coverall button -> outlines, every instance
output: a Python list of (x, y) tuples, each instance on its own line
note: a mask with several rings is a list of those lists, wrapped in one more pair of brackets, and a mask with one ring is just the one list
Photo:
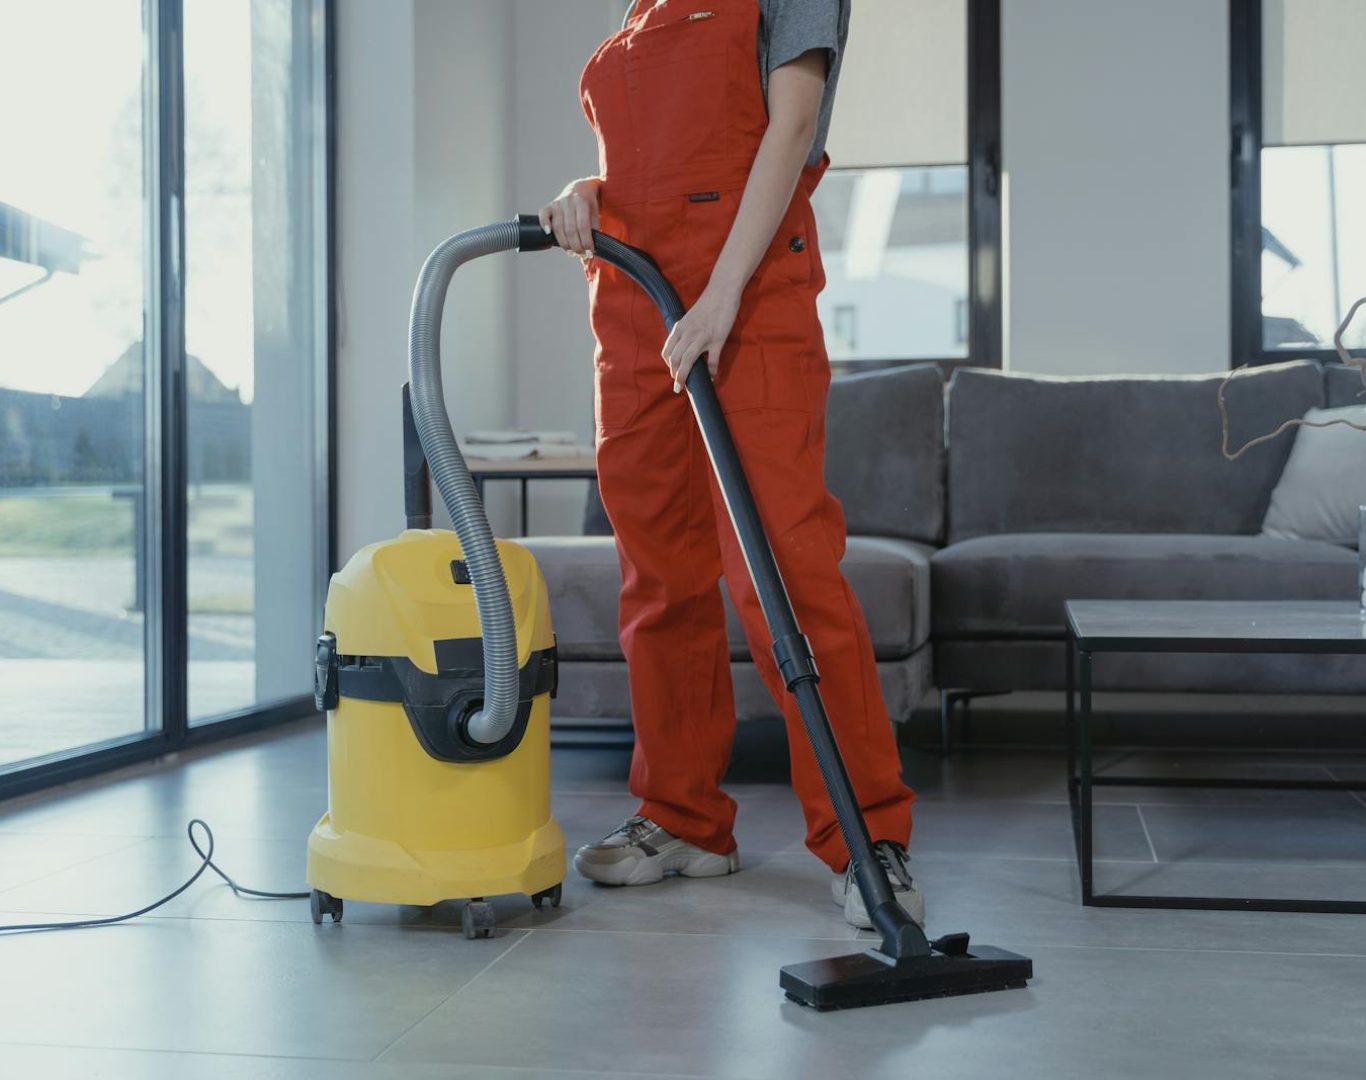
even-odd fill
[(788, 245), (790, 250), (794, 252), (802, 252), (805, 247), (804, 239), (799, 235), (794, 235), (790, 240)]

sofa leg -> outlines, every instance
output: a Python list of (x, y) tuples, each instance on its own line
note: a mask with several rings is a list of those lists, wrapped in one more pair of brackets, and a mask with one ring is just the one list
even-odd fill
[(952, 746), (952, 729), (955, 709), (959, 710), (962, 719), (961, 728), (964, 739), (970, 742), (972, 738), (972, 725), (971, 702), (974, 698), (1002, 696), (1008, 691), (988, 691), (940, 690), (940, 701), (941, 755), (946, 757), (950, 754)]
[(952, 713), (957, 697), (950, 691), (941, 689), (939, 693), (940, 703), (940, 733), (941, 737), (940, 748), (941, 756), (946, 757), (951, 753), (952, 725)]

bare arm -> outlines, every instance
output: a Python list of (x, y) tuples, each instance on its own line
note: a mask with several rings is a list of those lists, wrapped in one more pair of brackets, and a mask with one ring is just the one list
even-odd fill
[(715, 375), (720, 352), (733, 326), (743, 289), (763, 257), (790, 202), (815, 135), (827, 71), (827, 52), (823, 49), (813, 49), (771, 71), (769, 82), (769, 123), (753, 163), (731, 230), (712, 270), (708, 284), (694, 307), (674, 326), (661, 352), (673, 373), (675, 393), (680, 390), (696, 358), (706, 352), (710, 369)]

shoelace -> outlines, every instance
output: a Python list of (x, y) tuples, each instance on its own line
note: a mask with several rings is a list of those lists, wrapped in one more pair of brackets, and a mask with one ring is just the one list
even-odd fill
[(907, 890), (913, 887), (912, 879), (907, 864), (910, 857), (901, 845), (888, 841), (881, 841), (876, 844), (875, 848), (883, 865), (894, 880), (901, 883)]
[[(902, 846), (890, 841), (879, 841), (874, 844), (874, 849), (892, 881), (894, 889), (899, 882), (902, 889), (913, 889), (913, 880), (908, 868), (909, 855)], [(854, 888), (854, 869), (852, 861), (846, 871), (847, 888)]]
[(636, 843), (643, 839), (647, 834), (655, 829), (656, 825), (650, 819), (639, 816), (634, 816), (629, 818), (620, 826), (609, 835), (609, 839), (617, 835), (624, 835), (628, 843)]

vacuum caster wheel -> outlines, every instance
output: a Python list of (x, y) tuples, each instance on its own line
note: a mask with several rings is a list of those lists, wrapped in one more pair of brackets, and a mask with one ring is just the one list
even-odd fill
[(535, 907), (539, 909), (545, 900), (549, 900), (551, 908), (557, 908), (561, 905), (562, 891), (562, 884), (558, 883), (552, 887), (535, 894), (531, 898)]
[(466, 939), (473, 939), (479, 937), (492, 937), (496, 926), (496, 917), (493, 905), (485, 901), (476, 899), (470, 901), (463, 910), (461, 918), (463, 934)]
[(333, 923), (339, 923), (343, 916), (343, 901), (325, 892), (315, 889), (310, 891), (309, 903), (312, 920), (314, 924), (321, 924), (324, 915), (330, 915)]

